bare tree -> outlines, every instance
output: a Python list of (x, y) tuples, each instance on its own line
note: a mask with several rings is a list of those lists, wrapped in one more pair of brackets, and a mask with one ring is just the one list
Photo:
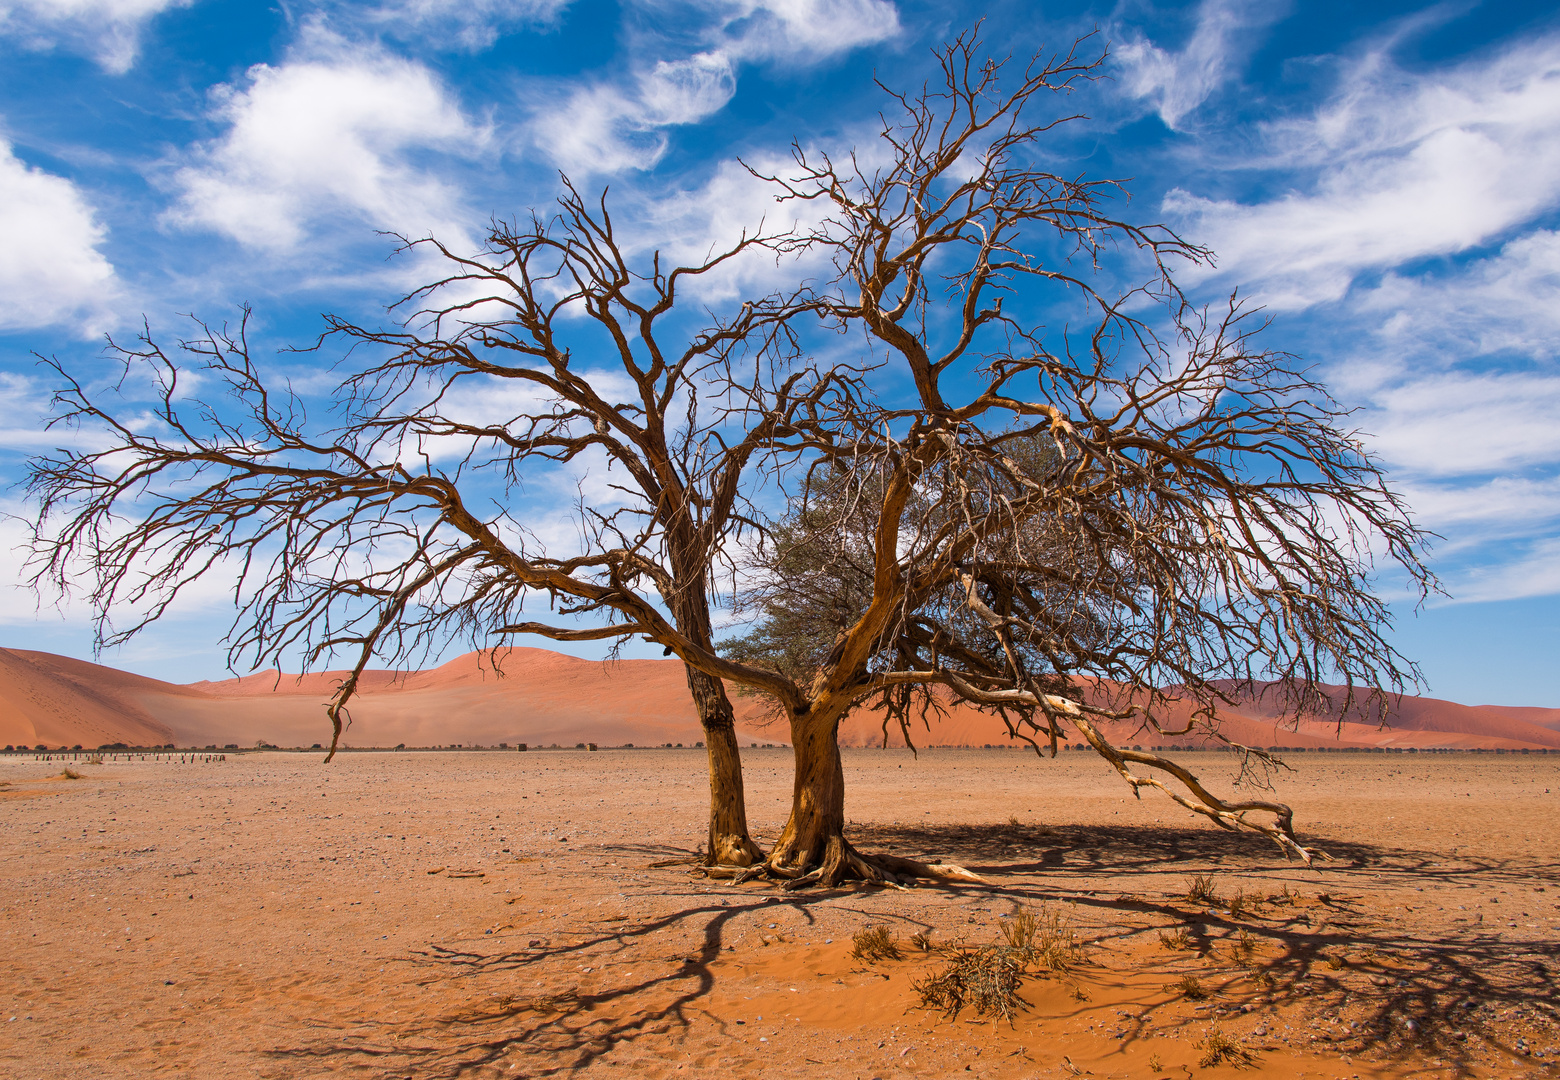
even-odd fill
[[(834, 477), (836, 562), (856, 568), (863, 600), (813, 669), (770, 692), (789, 718), (797, 762), (792, 814), (766, 865), (795, 884), (928, 873), (928, 867), (856, 853), (845, 839), (838, 722), (858, 701), (875, 700), (905, 723), (912, 700), (935, 688), (1005, 716), (1014, 735), (1049, 742), (1074, 729), (1137, 790), (1152, 786), (1226, 829), (1253, 828), (1310, 862), (1285, 805), (1265, 799), (1222, 799), (1176, 761), (1112, 744), (1100, 721), (1132, 720), (1160, 732), (1167, 708), (1191, 706), (1194, 723), (1216, 735), (1233, 687), (1277, 679), (1296, 710), (1315, 706), (1325, 677), (1372, 695), (1399, 689), (1417, 674), (1382, 635), (1389, 613), (1370, 584), (1378, 550), (1423, 591), (1434, 585), (1420, 558), (1422, 535), (1340, 409), (1291, 357), (1258, 346), (1259, 321), (1234, 298), (1219, 313), (1191, 307), (1174, 281), (1175, 265), (1209, 257), (1164, 227), (1135, 225), (1110, 213), (1113, 182), (1063, 177), (1035, 165), (1043, 136), (1068, 117), (1029, 118), (1030, 111), (1096, 76), (1103, 57), (1079, 58), (1079, 50), (1035, 62), (1007, 88), (1002, 63), (983, 59), (974, 33), (939, 51), (940, 78), (884, 122), (880, 146), (843, 163), (797, 149), (792, 171), (766, 176), (788, 198), (822, 203), (828, 213), (807, 244), (832, 255), (839, 277), (814, 299), (814, 309), (842, 327), (863, 329), (892, 373), (908, 374), (915, 390), (902, 400), (875, 401), (863, 380), (842, 380), (798, 446), (798, 462)], [(1133, 257), (1148, 264), (1145, 286), (1107, 294), (1102, 266)], [(1084, 333), (1044, 325), (1069, 298), (1084, 310)]]
[[(299, 399), (267, 387), (244, 334), (205, 326), (172, 357), (148, 337), (117, 352), (129, 366), (148, 369), (160, 388), (154, 424), (132, 406), (113, 411), (64, 370), (58, 423), (84, 424), (107, 436), (107, 445), (35, 460), (30, 482), (39, 504), (34, 536), (37, 581), (87, 593), (99, 614), (99, 641), (121, 643), (160, 616), (191, 581), (217, 570), (238, 576), (230, 661), (285, 666), (298, 651), (308, 666), (345, 651), (354, 663), (327, 708), (337, 744), (362, 672), (373, 659), (397, 663), (461, 634), (485, 648), (517, 634), (570, 642), (643, 636), (685, 656), (712, 654), (711, 575), (746, 518), (745, 489), (750, 462), (819, 391), (804, 371), (763, 380), (787, 350), (785, 325), (796, 305), (782, 297), (743, 303), (730, 318), (692, 327), (677, 305), (692, 283), (746, 254), (778, 248), (783, 240), (760, 231), (691, 266), (665, 268), (657, 252), (637, 271), (616, 235), (604, 201), (593, 209), (569, 186), (553, 219), (533, 218), (523, 229), (495, 223), (483, 253), (467, 257), (429, 239), (450, 272), (402, 300), (403, 326), (384, 331), (333, 318), (321, 346), (342, 341), (367, 362), (341, 383), (342, 413), (334, 427), (313, 427)], [(744, 867), (764, 855), (749, 835), (731, 703), (717, 671), (690, 663), (688, 681), (708, 747), (711, 794), (708, 861)], [(578, 501), (572, 549), (554, 553), (509, 507), (530, 472), (580, 461), (615, 479), (608, 504)], [(223, 388), (225, 400), (182, 400), (190, 365)], [(542, 621), (525, 615), (541, 599), (563, 619)], [(735, 410), (721, 403), (722, 387), (744, 387)], [(124, 627), (110, 621), (127, 609), (143, 613)], [(732, 371), (737, 360), (750, 362), (746, 385)]]
[[(684, 283), (769, 240), (754, 237), (694, 267), (634, 275), (606, 217), (568, 195), (558, 222), (493, 233), (490, 253), (471, 259), (440, 249), (455, 271), (416, 294), (418, 324), (393, 333), (334, 325), (371, 356), (353, 378), (344, 423), (315, 435), (290, 398), (269, 395), (242, 339), (211, 332), (188, 347), (230, 387), (243, 419), (213, 409), (180, 418), (177, 364), (149, 343), (126, 354), (162, 377), (161, 438), (118, 420), (72, 382), (62, 417), (104, 427), (111, 447), (43, 458), (34, 467), (39, 575), (67, 587), (85, 563), (89, 594), (105, 614), (123, 601), (150, 603), (151, 616), (218, 559), (237, 559), (242, 575), (234, 651), (255, 658), (358, 649), (358, 662), (329, 708), (337, 729), (370, 656), (400, 656), (452, 631), (559, 639), (646, 637), (685, 661), (702, 714), (730, 731), (723, 679), (769, 694), (788, 718), (797, 767), (787, 827), (762, 865), (735, 816), (712, 824), (712, 851), (729, 875), (769, 872), (793, 885), (972, 874), (854, 850), (846, 839), (838, 722), (858, 703), (876, 699), (904, 721), (918, 694), (946, 693), (999, 712), (1037, 743), (1075, 729), (1135, 787), (1155, 786), (1227, 829), (1254, 828), (1308, 860), (1282, 803), (1223, 800), (1175, 761), (1113, 745), (1101, 719), (1158, 724), (1168, 704), (1189, 702), (1212, 732), (1233, 680), (1278, 679), (1304, 708), (1324, 677), (1379, 693), (1414, 675), (1382, 635), (1388, 611), (1370, 589), (1376, 548), (1427, 589), (1420, 534), (1337, 406), (1289, 357), (1257, 347), (1253, 319), (1234, 299), (1216, 316), (1187, 305), (1172, 276), (1175, 263), (1207, 257), (1164, 228), (1134, 225), (1110, 213), (1114, 183), (1059, 176), (1035, 164), (1046, 133), (1068, 118), (1026, 115), (1096, 75), (1100, 61), (1071, 53), (1032, 64), (1009, 90), (968, 34), (939, 52), (940, 78), (884, 123), (879, 151), (841, 163), (799, 150), (776, 191), (825, 210), (815, 232), (783, 243), (832, 258), (838, 276), (821, 288), (749, 305), (664, 355), (657, 331)], [(867, 581), (860, 610), (805, 672), (717, 653), (708, 626), (710, 580), (762, 476), (793, 485), (835, 474), (837, 505), (855, 507), (836, 531)], [(492, 501), (533, 462), (567, 462), (598, 453), (624, 472), (621, 506), (580, 505), (580, 550), (552, 555)], [(868, 355), (824, 370), (787, 362), (804, 312), (866, 339)], [(463, 419), (454, 391), (466, 384), (527, 387), (541, 400), (510, 420)], [(568, 341), (581, 324), (632, 388), (621, 402), (581, 370)], [(710, 743), (716, 808), (741, 794), (734, 742)], [(1108, 293), (1106, 268), (1138, 259), (1148, 284)], [(541, 596), (588, 627), (526, 618), (524, 601)], [(1084, 332), (1045, 327), (1066, 301), (1082, 306)]]

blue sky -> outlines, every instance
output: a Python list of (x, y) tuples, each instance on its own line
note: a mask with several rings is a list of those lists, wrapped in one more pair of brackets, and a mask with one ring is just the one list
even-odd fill
[[(1421, 610), (1398, 604), (1399, 645), (1423, 665), (1432, 694), (1466, 702), (1560, 706), (1560, 21), (1551, 4), (1485, 3), (916, 4), (879, 0), (520, 0), (246, 3), (223, 0), (0, 0), (0, 380), (10, 407), (0, 426), (0, 472), (14, 482), (26, 457), (61, 440), (42, 431), (52, 384), (31, 357), (35, 349), (101, 375), (102, 336), (149, 324), (169, 337), (182, 311), (220, 320), (250, 302), (264, 348), (308, 341), (326, 309), (369, 321), (427, 268), (415, 259), (392, 259), (382, 230), (474, 243), (486, 221), (548, 204), (561, 168), (587, 188), (610, 184), (618, 205), (688, 249), (774, 208), (735, 163), (781, 161), (789, 142), (837, 150), (869, 141), (882, 97), (871, 80), (912, 88), (928, 75), (928, 48), (984, 16), (986, 38), (1019, 55), (1095, 30), (1111, 50), (1108, 75), (1072, 102), (1087, 117), (1057, 137), (1052, 153), (1066, 167), (1130, 180), (1135, 217), (1166, 221), (1218, 253), (1217, 267), (1185, 278), (1201, 298), (1216, 299), (1238, 286), (1275, 316), (1268, 343), (1308, 357), (1358, 417), (1423, 524), (1442, 535), (1431, 556), (1448, 593)], [(223, 583), (215, 582), (171, 620), (104, 661), (168, 679), (222, 676)], [(43, 607), (14, 587), (0, 614), (0, 644), (90, 655), (88, 624), (79, 606)], [(5, 580), (19, 581), (21, 529), (1, 522)], [(13, 487), (0, 509), (26, 513)]]

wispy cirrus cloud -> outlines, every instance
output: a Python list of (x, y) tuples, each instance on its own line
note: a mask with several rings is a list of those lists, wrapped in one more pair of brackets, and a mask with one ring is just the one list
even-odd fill
[(1130, 96), (1148, 102), (1172, 130), (1236, 75), (1238, 66), (1248, 56), (1263, 29), (1282, 19), (1290, 5), (1279, 1), (1256, 4), (1234, 0), (1205, 0), (1198, 5), (1192, 34), (1180, 50), (1165, 49), (1130, 27), (1121, 29), (1124, 39), (1114, 47), (1114, 62), (1121, 73), (1123, 90)]
[[(1453, 64), (1405, 68), (1380, 44), (1347, 61), (1331, 60), (1339, 79), (1322, 100), (1307, 110), (1229, 133), (1204, 124), (1183, 151), (1194, 172), (1227, 177), (1263, 194), (1241, 200), (1202, 194), (1190, 182), (1167, 193), (1163, 210), (1184, 235), (1215, 250), (1218, 265), (1185, 276), (1208, 295), (1238, 286), (1271, 310), (1288, 313), (1279, 326), (1308, 340), (1341, 398), (1360, 405), (1359, 424), (1426, 526), (1442, 535), (1435, 562), (1455, 602), (1548, 595), (1560, 590), (1560, 577), (1548, 567), (1560, 530), (1560, 299), (1560, 235), (1550, 225), (1560, 205), (1560, 36), (1548, 35), (1488, 50)], [(1226, 76), (1233, 9), (1211, 0), (1200, 7), (1198, 30), (1181, 54), (1130, 50), (1126, 91), (1154, 102), (1169, 125), (1182, 123)]]
[(1446, 70), (1406, 73), (1379, 52), (1358, 61), (1329, 100), (1311, 115), (1263, 127), (1263, 155), (1238, 164), (1243, 169), (1268, 169), (1290, 178), (1289, 190), (1274, 198), (1244, 203), (1174, 190), (1165, 198), (1165, 211), (1191, 238), (1211, 246), (1220, 258), (1214, 280), (1245, 282), (1273, 309), (1298, 309), (1342, 297), (1361, 273), (1395, 267), (1415, 259), (1458, 254), (1489, 242), (1560, 205), (1560, 38), (1550, 37)]
[(63, 48), (91, 56), (104, 69), (115, 74), (123, 74), (133, 66), (140, 47), (140, 39), (146, 24), (157, 15), (168, 9), (189, 6), (194, 0), (0, 0), (0, 35), (14, 39), (27, 49), (41, 51)]
[(386, 0), (378, 5), (355, 3), (349, 1), (329, 4), (332, 19), (361, 26), (400, 40), (414, 40), (423, 45), (477, 52), (489, 48), (506, 32), (554, 23), (567, 9), (573, 0)]
[[(537, 86), (528, 101), (530, 141), (564, 170), (576, 175), (605, 174), (653, 167), (665, 153), (671, 128), (697, 122), (721, 110), (736, 93), (739, 68), (744, 64), (778, 62), (806, 65), (894, 37), (901, 30), (896, 7), (887, 0), (724, 0), (676, 6), (679, 20), (689, 27), (683, 38), (701, 43), (699, 51), (644, 64), (617, 75), (583, 80), (571, 86)], [(677, 52), (670, 42), (646, 40), (637, 46), (640, 53)]]
[(736, 91), (736, 73), (730, 58), (719, 51), (699, 53), (682, 60), (660, 61), (630, 81), (591, 83), (573, 88), (559, 101), (544, 93), (532, 105), (531, 137), (561, 169), (572, 174), (583, 175), (651, 168), (666, 151), (668, 127), (696, 122), (723, 108)]

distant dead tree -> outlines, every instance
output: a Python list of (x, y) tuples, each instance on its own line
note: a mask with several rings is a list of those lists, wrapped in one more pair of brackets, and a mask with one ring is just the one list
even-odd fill
[[(1216, 736), (1233, 687), (1278, 679), (1295, 710), (1316, 706), (1323, 679), (1375, 696), (1418, 676), (1383, 636), (1389, 613), (1370, 583), (1378, 555), (1397, 565), (1421, 594), (1435, 583), (1421, 560), (1423, 537), (1337, 404), (1290, 356), (1258, 347), (1260, 324), (1234, 297), (1217, 313), (1191, 306), (1175, 283), (1175, 265), (1209, 257), (1164, 227), (1134, 225), (1110, 213), (1113, 182), (1061, 176), (1037, 166), (1041, 139), (1066, 117), (1028, 118), (1038, 104), (1096, 76), (1103, 57), (1080, 58), (1080, 49), (1034, 62), (1010, 88), (970, 33), (939, 51), (940, 77), (884, 121), (880, 144), (841, 161), (797, 148), (791, 170), (766, 176), (787, 198), (823, 204), (827, 215), (805, 243), (832, 256), (838, 277), (813, 298), (813, 309), (842, 328), (863, 330), (882, 358), (877, 378), (841, 379), (796, 444), (806, 475), (794, 515), (775, 526), (773, 558), (748, 599), (771, 616), (796, 600), (798, 561), (843, 568), (844, 585), (811, 605), (841, 601), (828, 646), (762, 624), (731, 651), (785, 678), (771, 695), (789, 720), (797, 762), (792, 814), (765, 867), (795, 885), (930, 872), (913, 862), (858, 854), (844, 837), (843, 778), (836, 735), (840, 721), (858, 702), (875, 701), (905, 724), (913, 702), (936, 691), (1002, 714), (1014, 735), (1050, 745), (1074, 730), (1137, 790), (1152, 786), (1228, 830), (1255, 829), (1309, 862), (1286, 805), (1263, 799), (1224, 800), (1173, 759), (1113, 744), (1101, 721), (1130, 721), (1167, 735), (1166, 709), (1190, 707), (1195, 725)], [(1150, 266), (1146, 285), (1109, 294), (1098, 283), (1129, 251)], [(892, 376), (907, 377), (914, 391), (892, 399)]]
[[(746, 254), (783, 247), (783, 237), (755, 232), (690, 266), (667, 267), (658, 252), (635, 264), (619, 239), (604, 200), (592, 208), (566, 183), (557, 214), (515, 226), (495, 222), (483, 252), (468, 257), (429, 239), (449, 272), (399, 302), (404, 324), (386, 331), (331, 317), (321, 348), (344, 343), (361, 363), (336, 389), (341, 413), (329, 424), (312, 424), (301, 400), (265, 382), (245, 334), (207, 326), (171, 354), (146, 336), (129, 348), (110, 344), (138, 381), (149, 375), (158, 388), (154, 414), (133, 403), (105, 404), (62, 367), (57, 422), (92, 429), (89, 450), (68, 450), (33, 461), (35, 581), (88, 596), (97, 611), (100, 643), (122, 643), (157, 618), (198, 578), (214, 573), (236, 576), (237, 613), (230, 638), (232, 662), (283, 667), (301, 653), (305, 667), (347, 653), (352, 666), (327, 708), (336, 746), (361, 674), (372, 661), (395, 664), (462, 634), (484, 649), (521, 634), (568, 642), (644, 636), (685, 657), (712, 656), (711, 577), (748, 518), (745, 499), (751, 463), (829, 383), (805, 370), (783, 372), (794, 301), (777, 296), (734, 305), (729, 319), (694, 324), (679, 303), (694, 284)], [(711, 794), (708, 860), (742, 867), (764, 857), (749, 835), (732, 708), (718, 671), (691, 661), (686, 674), (708, 747)], [(574, 505), (572, 538), (548, 543), (513, 505), (527, 481), (574, 462), (599, 491)], [(220, 392), (201, 401), (184, 396), (193, 379)], [(541, 622), (525, 614), (541, 600), (562, 618)], [(734, 409), (722, 397), (739, 384), (743, 391)], [(124, 626), (111, 621), (129, 610), (142, 613)]]

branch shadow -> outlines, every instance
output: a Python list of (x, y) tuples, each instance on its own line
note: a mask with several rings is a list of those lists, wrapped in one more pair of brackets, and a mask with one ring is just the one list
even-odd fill
[[(917, 826), (853, 825), (853, 840), (899, 853), (950, 858), (993, 880), (993, 888), (947, 887), (1013, 907), (1065, 901), (1099, 930), (1099, 942), (1150, 944), (1158, 929), (1188, 928), (1186, 957), (1235, 976), (1205, 1007), (1208, 1018), (1237, 1015), (1244, 1006), (1302, 1002), (1319, 1013), (1367, 1010), (1358, 1027), (1329, 1033), (1328, 1045), (1340, 1054), (1437, 1055), (1464, 1074), (1494, 1053), (1522, 1056), (1523, 1047), (1498, 1015), (1556, 993), (1560, 944), (1510, 940), (1493, 928), (1440, 937), (1381, 911), (1359, 891), (1357, 869), (1369, 869), (1372, 887), (1560, 883), (1560, 869), (1554, 861), (1493, 859), (1330, 840), (1321, 845), (1337, 859), (1310, 880), (1326, 888), (1313, 899), (1288, 892), (1256, 897), (1255, 910), (1237, 913), (1183, 896), (1185, 876), (1212, 868), (1249, 874), (1285, 866), (1267, 840), (1201, 828), (1089, 826)], [(269, 1051), (267, 1057), (308, 1071), (339, 1070), (383, 1077), (559, 1076), (588, 1068), (615, 1048), (652, 1036), (678, 1036), (700, 1018), (723, 1036), (736, 1031), (701, 1005), (715, 987), (715, 969), (735, 917), (789, 906), (811, 924), (815, 903), (873, 896), (858, 889), (780, 893), (776, 884), (698, 891), (669, 883), (666, 896), (682, 893), (688, 902), (658, 917), (589, 927), (522, 946), (485, 950), (480, 942), (432, 945), (407, 957), (421, 981), (461, 981), (534, 972), (559, 961), (604, 963), (669, 931), (693, 932), (699, 944), (669, 968), (608, 988), (582, 992), (576, 985), (530, 996), (491, 996), (468, 1008), (405, 1023), (363, 1023), (348, 1032), (321, 1019), (317, 1042)], [(1145, 975), (1143, 1006), (1122, 1032), (1123, 1041), (1137, 1040), (1178, 997)], [(914, 915), (836, 903), (833, 910), (935, 931)], [(1229, 943), (1244, 932), (1259, 961), (1235, 964)], [(650, 857), (685, 854), (671, 847), (622, 845), (622, 852)]]

